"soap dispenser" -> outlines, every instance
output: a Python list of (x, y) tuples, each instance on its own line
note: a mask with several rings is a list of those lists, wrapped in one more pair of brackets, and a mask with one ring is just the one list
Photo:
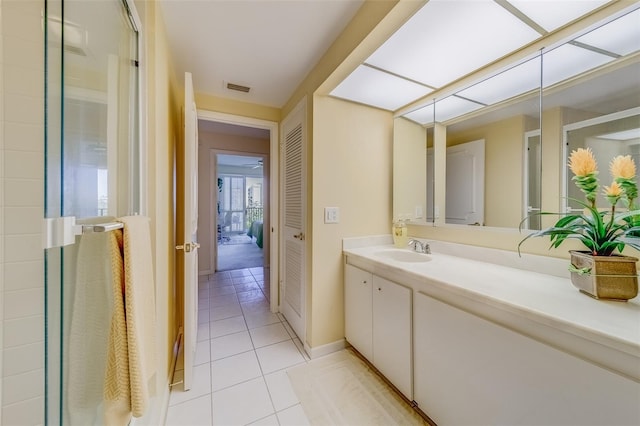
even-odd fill
[(402, 216), (397, 221), (393, 222), (392, 229), (392, 234), (393, 238), (394, 246), (400, 248), (404, 248), (408, 243), (408, 232), (405, 220)]

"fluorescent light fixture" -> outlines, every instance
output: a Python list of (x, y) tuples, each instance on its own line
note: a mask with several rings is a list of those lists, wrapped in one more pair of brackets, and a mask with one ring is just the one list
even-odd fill
[(373, 106), (384, 109), (393, 111), (429, 93), (433, 90), (424, 86), (363, 65), (361, 65), (331, 92), (333, 96), (348, 100)]
[(584, 15), (609, 2), (609, 0), (560, 0), (548, 1), (516, 0), (509, 0), (507, 1), (539, 25), (549, 32), (577, 19)]
[(597, 138), (621, 141), (626, 141), (634, 139), (640, 139), (640, 127), (635, 129), (631, 129), (623, 131), (612, 133), (597, 136)]
[(501, 73), (491, 77), (457, 93), (459, 96), (489, 105), (508, 99), (533, 90), (540, 87), (540, 58), (536, 57), (516, 66), (511, 68)]
[(482, 105), (463, 99), (454, 95), (435, 102), (435, 110), (436, 122), (445, 122), (454, 118), (456, 118), (483, 107)]
[(548, 87), (572, 77), (590, 70), (605, 64), (615, 58), (568, 44), (561, 46), (543, 54), (543, 86)]
[(418, 123), (425, 125), (433, 123), (434, 117), (434, 104), (432, 103), (418, 109), (409, 113), (404, 114), (403, 116)]
[(464, 1), (431, 0), (366, 60), (368, 64), (434, 87), (440, 87), (516, 50), (522, 46), (541, 37), (538, 33), (495, 2), (486, 0)]
[(576, 39), (577, 41), (623, 56), (640, 50), (640, 8), (627, 14)]

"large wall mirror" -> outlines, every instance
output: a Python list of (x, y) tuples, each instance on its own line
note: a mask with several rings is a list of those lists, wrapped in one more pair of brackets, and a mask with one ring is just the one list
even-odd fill
[[(575, 207), (565, 201), (567, 196), (581, 198), (574, 191), (566, 165), (568, 154), (577, 147), (590, 147), (598, 159), (602, 184), (609, 185), (608, 163), (615, 154), (630, 154), (640, 161), (640, 9), (624, 11), (577, 34), (516, 62), (423, 106), (396, 118), (394, 136), (394, 216), (404, 216), (422, 223), (475, 225), (506, 228), (526, 227), (534, 230), (551, 224), (553, 217), (536, 217), (523, 221), (529, 215), (537, 211), (561, 212)], [(437, 159), (430, 169), (427, 165), (428, 157)], [(439, 165), (447, 172), (438, 174)], [(435, 151), (430, 157), (431, 145)]]

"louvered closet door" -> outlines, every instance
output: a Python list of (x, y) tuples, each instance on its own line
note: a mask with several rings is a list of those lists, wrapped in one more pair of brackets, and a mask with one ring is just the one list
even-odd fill
[(304, 342), (306, 325), (305, 320), (305, 191), (305, 110), (303, 101), (283, 122), (283, 196), (282, 216), (283, 230), (283, 262), (282, 283), (279, 308), (299, 338)]

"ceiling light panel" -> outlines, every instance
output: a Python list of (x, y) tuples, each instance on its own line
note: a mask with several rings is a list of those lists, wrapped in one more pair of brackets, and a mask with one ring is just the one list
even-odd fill
[(459, 96), (489, 105), (512, 98), (540, 87), (540, 58), (538, 57), (530, 60), (476, 84), (457, 93)]
[(609, 2), (608, 0), (565, 0), (543, 1), (521, 0), (507, 0), (511, 4), (532, 20), (549, 32), (577, 19), (584, 15)]
[(424, 86), (389, 74), (372, 68), (367, 66), (360, 66), (332, 91), (331, 95), (348, 100), (373, 106), (392, 111), (397, 109), (417, 99), (426, 95), (433, 90)]
[(572, 77), (590, 70), (605, 64), (615, 58), (568, 44), (561, 46), (543, 54), (543, 87), (548, 87)]
[(442, 123), (452, 119), (456, 118), (483, 107), (482, 105), (458, 97), (454, 95), (437, 101), (435, 105), (435, 114), (436, 122)]
[(419, 109), (403, 115), (405, 117), (409, 119), (419, 123), (425, 125), (433, 123), (434, 119), (434, 111), (433, 104), (429, 104)]
[(493, 1), (483, 0), (472, 1), (468, 0), (457, 1), (431, 0), (373, 54), (367, 59), (366, 63), (433, 87), (441, 87), (501, 57), (540, 37), (538, 33)]
[(640, 50), (640, 9), (637, 9), (576, 39), (576, 41), (586, 44), (623, 56)]

